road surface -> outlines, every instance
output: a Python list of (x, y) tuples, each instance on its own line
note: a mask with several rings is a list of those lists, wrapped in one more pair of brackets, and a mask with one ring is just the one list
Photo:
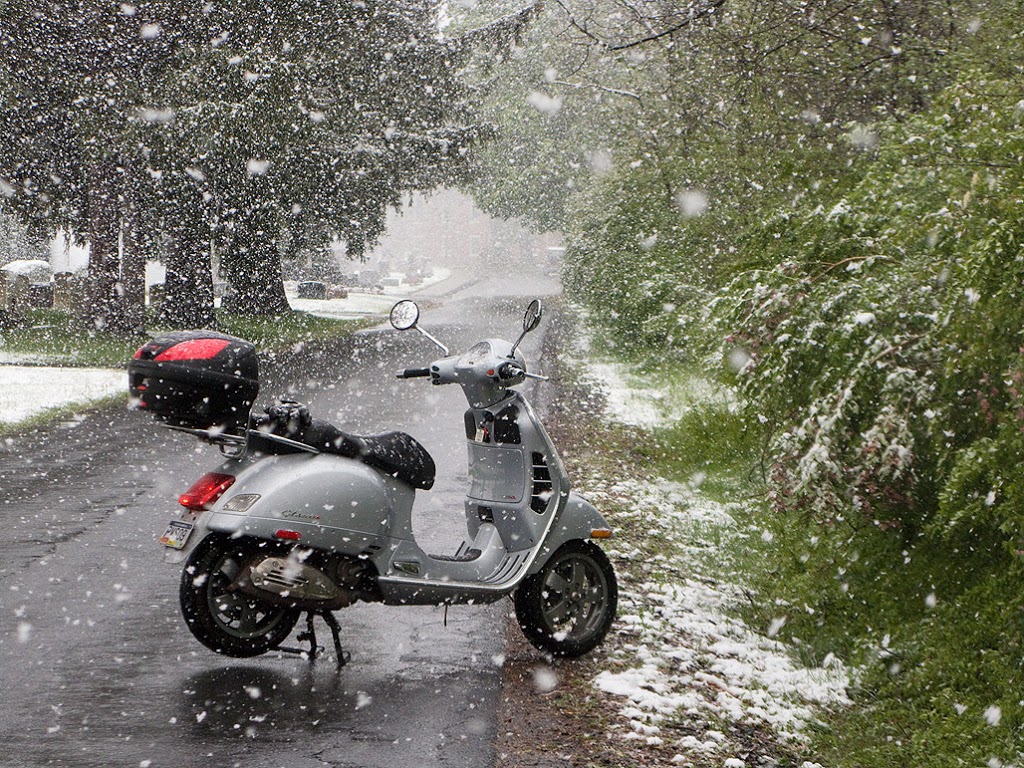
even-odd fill
[[(215, 449), (156, 427), (146, 415), (114, 409), (0, 443), (0, 667), (3, 684), (0, 706), (0, 765), (5, 768), (46, 766), (256, 768), (486, 766), (494, 764), (493, 742), (503, 648), (501, 626), (511, 603), (443, 609), (357, 605), (338, 613), (344, 644), (353, 661), (338, 674), (329, 656), (313, 664), (295, 656), (275, 655), (239, 661), (209, 652), (190, 636), (179, 613), (177, 593), (180, 567), (163, 563), (156, 539), (173, 513), (176, 496), (219, 460)], [(458, 389), (393, 378), (398, 368), (423, 366), (441, 354), (420, 334), (380, 329), (335, 343), (281, 353), (264, 366), (260, 403), (285, 392), (309, 404), (315, 415), (362, 434), (401, 427), (421, 441), (438, 462), (438, 482), (433, 490), (418, 494), (414, 529), (429, 551), (453, 552), (464, 531), (462, 504), (467, 478), (462, 416), (466, 403)], [(528, 297), (558, 290), (551, 281), (501, 282), (486, 280), (467, 287), (438, 286), (420, 323), (456, 350), (488, 336), (515, 337)], [(540, 331), (523, 344), (527, 357), (535, 360)]]

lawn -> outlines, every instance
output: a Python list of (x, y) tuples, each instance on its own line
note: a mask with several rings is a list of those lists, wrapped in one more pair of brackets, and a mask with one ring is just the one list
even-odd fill
[[(147, 334), (125, 338), (94, 330), (85, 331), (75, 323), (71, 315), (53, 310), (32, 310), (24, 327), (0, 331), (0, 361), (27, 364), (114, 368), (125, 367), (138, 348), (150, 338), (170, 329), (153, 326)], [(331, 319), (318, 317), (304, 312), (294, 311), (285, 315), (263, 318), (252, 318), (218, 312), (216, 330), (250, 340), (262, 350), (278, 349), (297, 343), (343, 336), (378, 322), (365, 319)]]

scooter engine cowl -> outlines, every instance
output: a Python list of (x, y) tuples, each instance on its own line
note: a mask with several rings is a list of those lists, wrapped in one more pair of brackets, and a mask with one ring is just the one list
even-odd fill
[(326, 575), (317, 569), (286, 557), (270, 557), (265, 559), (251, 569), (250, 580), (255, 587), (275, 593), (281, 596), (304, 600), (328, 601), (338, 597), (341, 591)]

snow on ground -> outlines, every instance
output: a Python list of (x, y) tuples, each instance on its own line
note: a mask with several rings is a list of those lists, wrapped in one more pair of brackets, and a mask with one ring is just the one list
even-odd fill
[[(632, 738), (660, 739), (660, 724), (667, 718), (682, 718), (695, 722), (768, 724), (783, 739), (800, 740), (803, 727), (815, 719), (813, 705), (845, 704), (848, 676), (838, 659), (812, 670), (798, 666), (785, 646), (769, 637), (780, 629), (781, 618), (759, 633), (730, 613), (744, 595), (738, 585), (722, 580), (721, 565), (728, 548), (716, 546), (715, 540), (740, 534), (727, 506), (710, 501), (694, 488), (667, 482), (653, 486), (634, 480), (611, 485), (597, 493), (589, 486), (587, 495), (626, 501), (633, 524), (643, 524), (655, 538), (679, 543), (678, 551), (653, 555), (630, 546), (611, 552), (630, 563), (635, 582), (622, 591), (618, 623), (632, 638), (618, 652), (616, 660), (628, 667), (622, 671), (602, 671), (594, 681), (599, 689), (628, 699), (621, 712), (628, 719)], [(708, 728), (703, 738), (689, 737), (680, 745), (692, 750), (721, 752), (724, 738), (718, 728)]]
[(587, 366), (596, 388), (602, 392), (609, 410), (618, 422), (629, 425), (651, 428), (676, 421), (699, 402), (716, 399), (724, 399), (728, 404), (733, 402), (730, 392), (705, 379), (695, 376), (667, 383), (661, 388), (646, 388), (641, 383), (657, 377), (657, 373), (642, 375), (630, 372), (624, 366), (615, 363), (590, 361)]
[(49, 408), (79, 404), (119, 393), (127, 393), (127, 375), (125, 371), (90, 368), (67, 368), (32, 366), (0, 365), (0, 423), (16, 423), (29, 418)]
[[(586, 495), (600, 508), (602, 500), (624, 510), (617, 519), (625, 528), (646, 532), (634, 542), (627, 531), (613, 541), (612, 555), (631, 574), (620, 593), (618, 628), (625, 635), (611, 655), (612, 664), (593, 679), (595, 687), (622, 700), (620, 736), (678, 749), (676, 763), (687, 763), (696, 756), (740, 764), (741, 745), (730, 743), (729, 724), (747, 724), (770, 729), (780, 741), (800, 742), (806, 726), (816, 720), (815, 708), (849, 704), (846, 692), (851, 676), (838, 659), (828, 658), (820, 668), (805, 668), (796, 662), (790, 649), (773, 638), (785, 621), (782, 614), (768, 627), (752, 628), (736, 617), (736, 606), (747, 598), (735, 579), (729, 553), (743, 546), (742, 540), (750, 534), (738, 521), (745, 511), (739, 505), (718, 503), (700, 492), (698, 478), (692, 483), (611, 479), (607, 475), (582, 478)], [(622, 423), (650, 426), (663, 423), (705, 398), (731, 397), (717, 388), (697, 382), (667, 392), (636, 387), (641, 380), (620, 364), (585, 362), (588, 377), (604, 392), (610, 417)], [(651, 542), (671, 542), (660, 552), (651, 552)], [(683, 738), (678, 728), (665, 729), (666, 723), (685, 723)]]
[(289, 303), (293, 309), (306, 312), (318, 316), (336, 319), (346, 319), (373, 316), (386, 316), (398, 299), (394, 296), (387, 294), (357, 294), (353, 293), (344, 299), (302, 299), (289, 295)]
[(379, 316), (386, 317), (392, 307), (398, 300), (409, 297), (418, 291), (447, 279), (451, 276), (451, 269), (436, 269), (431, 277), (416, 286), (405, 285), (384, 287), (383, 293), (373, 294), (350, 292), (346, 299), (298, 299), (292, 290), (287, 291), (290, 305), (293, 309), (307, 312), (318, 316), (336, 319)]
[[(124, 370), (60, 367), (58, 359), (37, 355), (5, 353), (0, 349), (0, 424), (16, 424), (51, 408), (86, 404), (108, 396), (127, 393), (127, 376)], [(431, 278), (414, 287), (405, 285), (385, 288), (383, 294), (350, 293), (347, 299), (318, 300), (298, 299), (290, 295), (289, 301), (293, 309), (335, 319), (366, 317), (385, 317), (395, 302), (423, 288), (449, 278), (450, 270), (438, 269)]]
[[(626, 365), (613, 361), (603, 360), (594, 348), (593, 338), (585, 327), (581, 332), (573, 351), (580, 359), (573, 361), (578, 367), (587, 371), (588, 380), (594, 388), (601, 392), (610, 413), (618, 423), (647, 428), (653, 428), (676, 421), (698, 404), (713, 400), (721, 400), (730, 408), (735, 407), (735, 398), (729, 390), (701, 376), (681, 377), (677, 371), (669, 382), (656, 371), (640, 373), (631, 371)], [(588, 313), (582, 308), (574, 305), (573, 310), (587, 323)]]

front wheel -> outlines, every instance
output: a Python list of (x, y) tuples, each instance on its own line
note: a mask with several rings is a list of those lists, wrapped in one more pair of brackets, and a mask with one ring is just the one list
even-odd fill
[(236, 589), (236, 581), (246, 568), (268, 556), (281, 553), (280, 548), (271, 543), (245, 538), (230, 538), (213, 533), (202, 541), (191, 554), (182, 573), (179, 596), (182, 612), (188, 627), (194, 636), (207, 647), (219, 653), (234, 657), (249, 657), (262, 654), (276, 647), (289, 636), (300, 615), (300, 611), (263, 602)]
[(617, 581), (613, 567), (602, 550), (590, 541), (573, 540), (560, 547), (537, 573), (524, 580), (515, 594), (516, 615), (523, 632), (535, 647), (560, 657), (577, 657), (589, 652), (603, 641), (615, 617), (617, 604)]

